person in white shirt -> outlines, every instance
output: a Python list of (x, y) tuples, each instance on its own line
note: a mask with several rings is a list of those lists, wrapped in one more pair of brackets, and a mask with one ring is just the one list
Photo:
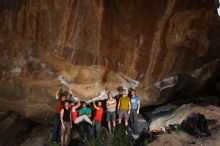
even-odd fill
[[(116, 123), (115, 125), (116, 113), (116, 109), (117, 103), (116, 99), (114, 99), (112, 94), (109, 92), (108, 93), (108, 100), (106, 102), (107, 113), (106, 120), (108, 123), (108, 129), (111, 134), (114, 130)], [(113, 127), (111, 127), (111, 126), (111, 121), (113, 125)]]

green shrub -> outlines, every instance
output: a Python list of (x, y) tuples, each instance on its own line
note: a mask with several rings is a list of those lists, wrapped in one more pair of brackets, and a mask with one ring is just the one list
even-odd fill
[(135, 142), (132, 136), (125, 134), (126, 129), (127, 130), (125, 126), (123, 125), (117, 125), (115, 129), (113, 139), (112, 137), (111, 145), (114, 146), (133, 146)]
[[(96, 139), (94, 136), (89, 138), (87, 138), (83, 140), (81, 139), (84, 143), (84, 146), (134, 146), (135, 142), (135, 141), (132, 136), (125, 134), (126, 129), (124, 125), (117, 125), (115, 129), (114, 134), (109, 134), (106, 128), (102, 127), (100, 130), (99, 134)], [(52, 141), (52, 133), (50, 133), (46, 139), (45, 137), (44, 144), (47, 146), (60, 146), (57, 144), (53, 144)]]

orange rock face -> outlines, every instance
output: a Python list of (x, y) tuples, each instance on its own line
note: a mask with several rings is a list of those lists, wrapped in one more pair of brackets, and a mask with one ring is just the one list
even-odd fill
[[(43, 96), (46, 98), (54, 93), (59, 84), (58, 76), (62, 74), (68, 83), (68, 87), (77, 95), (87, 99), (98, 94), (101, 90), (117, 88), (114, 83), (109, 84), (111, 79), (118, 80), (125, 79), (117, 82), (122, 86), (126, 80), (123, 76), (139, 81), (138, 91), (142, 98), (143, 105), (158, 104), (186, 90), (189, 94), (193, 93), (193, 89), (197, 84), (196, 91), (202, 88), (207, 80), (218, 75), (219, 60), (215, 60), (220, 56), (219, 45), (219, 19), (216, 11), (218, 4), (216, 0), (186, 0), (182, 1), (174, 0), (128, 0), (124, 1), (110, 0), (52, 0), (48, 1), (42, 0), (22, 0), (14, 1), (0, 0), (0, 49), (1, 53), (0, 64), (0, 75), (1, 83), (8, 82), (7, 91), (1, 91), (1, 99), (5, 102), (14, 90), (14, 85), (17, 80), (25, 82), (24, 88), (21, 88), (22, 98), (26, 98), (33, 102), (29, 92), (22, 93), (27, 89), (29, 83), (47, 82), (48, 91), (33, 92), (35, 95), (41, 92), (46, 92)], [(178, 87), (173, 90), (170, 92), (170, 87)], [(193, 76), (196, 72), (198, 76)], [(38, 94), (33, 96), (37, 98)], [(87, 90), (89, 93), (84, 94)]]

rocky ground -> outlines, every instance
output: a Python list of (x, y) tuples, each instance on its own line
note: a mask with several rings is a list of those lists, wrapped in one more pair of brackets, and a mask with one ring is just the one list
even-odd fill
[(159, 134), (157, 139), (148, 145), (153, 146), (195, 146), (218, 146), (220, 142), (219, 140), (220, 138), (220, 115), (219, 113), (220, 107), (218, 106), (211, 105), (207, 106), (202, 106), (191, 104), (185, 104), (177, 108), (170, 113), (165, 115), (159, 116), (154, 118), (151, 123), (150, 126), (151, 129), (159, 129), (169, 125), (175, 124), (179, 124), (184, 120), (190, 115), (193, 113), (198, 113), (203, 114), (207, 118), (208, 124), (209, 129), (211, 133), (211, 137), (196, 138), (183, 131), (174, 131), (170, 133), (165, 133), (160, 135)]
[(159, 135), (157, 139), (148, 145), (151, 146), (219, 146), (220, 142), (220, 125), (214, 125), (216, 126), (210, 129), (211, 135), (210, 137), (198, 138), (196, 138), (182, 131), (178, 131), (167, 134), (167, 133)]
[[(157, 139), (148, 145), (151, 146), (195, 146), (218, 146), (220, 141), (219, 142), (220, 136), (220, 121), (219, 117), (220, 117), (219, 113), (220, 107), (212, 105), (207, 106), (203, 106), (192, 104), (184, 104), (186, 105), (177, 106), (174, 110), (166, 107), (174, 107), (175, 106), (166, 106), (164, 109), (164, 106), (158, 107), (150, 112), (163, 112), (163, 110), (166, 110), (166, 114), (161, 115), (156, 117), (152, 119), (150, 126), (151, 130), (156, 129), (160, 129), (171, 124), (179, 124), (190, 115), (193, 113), (199, 113), (204, 114), (207, 119), (209, 129), (211, 133), (210, 137), (197, 138), (192, 136), (185, 132), (180, 130), (174, 131), (169, 132), (171, 133), (165, 133), (157, 135)], [(0, 134), (1, 138), (0, 142), (0, 146), (18, 146), (16, 145), (28, 146), (32, 145), (37, 146), (41, 146), (44, 144), (51, 146), (50, 137), (49, 137), (51, 130), (51, 125), (43, 125), (39, 123), (34, 122), (29, 119), (23, 117), (19, 114), (14, 112), (0, 112), (0, 126), (1, 130)], [(79, 142), (83, 145), (89, 146), (88, 143), (84, 145), (80, 135), (81, 134), (76, 132), (72, 137), (73, 139), (77, 139), (80, 141), (73, 141), (72, 144)], [(122, 137), (117, 140), (113, 138), (109, 139), (110, 142), (112, 139), (118, 143), (120, 143), (126, 136), (119, 135), (115, 137)], [(98, 145), (93, 140), (88, 141), (94, 144), (92, 145)], [(132, 137), (127, 137), (132, 144)], [(111, 141), (109, 144), (104, 144), (111, 146)], [(173, 112), (169, 112), (170, 109)], [(103, 138), (105, 139), (105, 133)]]

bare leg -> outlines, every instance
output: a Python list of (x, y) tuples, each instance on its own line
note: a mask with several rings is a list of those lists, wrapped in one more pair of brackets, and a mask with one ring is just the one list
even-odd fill
[(64, 146), (64, 136), (66, 135), (61, 135), (61, 146)]
[(121, 119), (118, 119), (118, 123), (121, 124)]
[(75, 124), (77, 124), (83, 121), (84, 119), (84, 115), (80, 116), (75, 119)]
[(91, 119), (87, 116), (85, 114), (84, 119), (86, 121), (92, 125), (92, 123)]
[(111, 130), (111, 121), (108, 121), (108, 128), (110, 133), (112, 133)]
[(83, 121), (84, 120), (92, 125), (92, 122), (90, 118), (86, 115), (81, 115), (83, 116), (79, 116), (77, 119), (76, 117), (75, 124), (77, 124)]
[(128, 124), (128, 120), (125, 119), (125, 128), (126, 126), (125, 134), (128, 134), (127, 128)]
[(64, 136), (65, 140), (64, 142), (66, 146), (67, 144), (68, 146), (68, 136), (70, 135), (65, 134), (65, 138)]
[(115, 120), (113, 120), (113, 132), (114, 132), (116, 124)]
[(128, 126), (128, 120), (125, 120), (125, 126)]

